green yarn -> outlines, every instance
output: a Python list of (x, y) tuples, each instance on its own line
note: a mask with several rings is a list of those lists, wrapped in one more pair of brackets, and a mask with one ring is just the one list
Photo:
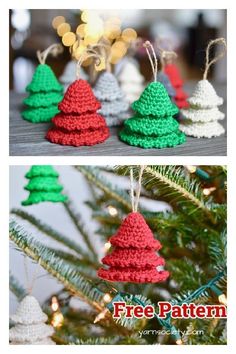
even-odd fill
[(47, 107), (53, 104), (57, 104), (56, 105), (62, 100), (63, 96), (61, 93), (55, 92), (48, 92), (44, 93), (33, 93), (29, 96), (23, 100), (23, 103), (28, 106), (36, 108), (39, 107)]
[(30, 108), (28, 108), (24, 111), (21, 114), (24, 119), (32, 122), (33, 123), (47, 122), (51, 120), (59, 111), (58, 107), (56, 105), (52, 105), (48, 107)]
[(54, 202), (64, 202), (68, 199), (66, 196), (60, 193), (63, 188), (58, 182), (58, 178), (59, 174), (55, 171), (53, 167), (49, 165), (36, 165), (32, 166), (25, 176), (29, 180), (28, 184), (23, 188), (30, 192), (29, 196), (28, 196), (27, 200), (23, 201), (21, 204), (25, 206), (47, 201)]
[(179, 124), (172, 116), (179, 112), (176, 105), (172, 103), (165, 88), (161, 82), (151, 82), (145, 89), (138, 100), (133, 103), (132, 108), (138, 113), (125, 121), (123, 130), (119, 134), (120, 139), (130, 145), (137, 146), (144, 148), (161, 148), (172, 147), (184, 143), (186, 140), (185, 134), (179, 130)]
[(63, 92), (63, 87), (58, 81), (55, 75), (50, 67), (46, 64), (39, 64), (36, 69), (32, 78), (32, 80), (30, 84), (26, 86), (26, 91), (32, 93), (32, 92), (36, 93), (41, 92), (51, 92), (49, 91)]
[(63, 86), (59, 83), (55, 75), (51, 69), (47, 64), (39, 64), (36, 69), (31, 82), (25, 89), (29, 92), (29, 96), (22, 102), (29, 108), (22, 112), (22, 118), (29, 121), (33, 123), (46, 122), (50, 121), (59, 111), (57, 105), (62, 99)]

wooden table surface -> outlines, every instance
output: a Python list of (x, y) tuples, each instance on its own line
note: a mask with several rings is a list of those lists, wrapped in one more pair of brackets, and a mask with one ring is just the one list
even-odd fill
[[(119, 128), (111, 128), (111, 135), (109, 139), (103, 143), (94, 146), (86, 147), (79, 147), (63, 146), (50, 143), (44, 138), (47, 131), (51, 124), (49, 123), (43, 123), (33, 124), (22, 119), (20, 113), (22, 109), (22, 100), (26, 95), (10, 92), (10, 156), (86, 156), (113, 156), (171, 156), (175, 155), (188, 156), (225, 156), (227, 153), (227, 141), (226, 134), (212, 139), (201, 139), (187, 137), (187, 142), (174, 148), (158, 149), (145, 149), (133, 147), (126, 144), (119, 140), (118, 135)], [(218, 95), (225, 99), (226, 95), (226, 85), (215, 85)], [(192, 92), (195, 83), (190, 83), (185, 86), (187, 92)], [(226, 114), (226, 101), (219, 109)], [(226, 118), (222, 123), (226, 129)]]

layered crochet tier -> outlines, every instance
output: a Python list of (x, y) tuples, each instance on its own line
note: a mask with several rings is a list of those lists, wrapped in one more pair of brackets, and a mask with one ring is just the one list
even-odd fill
[(32, 166), (29, 172), (24, 176), (29, 179), (28, 183), (24, 188), (30, 193), (27, 199), (21, 203), (25, 206), (47, 201), (52, 202), (65, 202), (68, 198), (60, 192), (64, 189), (58, 182), (59, 174), (54, 170), (52, 166), (46, 165), (41, 165), (37, 166)]
[(98, 100), (101, 102), (101, 107), (98, 112), (104, 117), (108, 126), (112, 126), (119, 125), (127, 116), (127, 112), (129, 105), (125, 98), (124, 94), (120, 88), (117, 80), (113, 74), (108, 72), (103, 72), (99, 77), (96, 83), (93, 91)]
[(29, 95), (23, 102), (28, 108), (22, 112), (22, 116), (24, 119), (34, 123), (47, 122), (51, 120), (53, 116), (59, 112), (58, 107), (58, 103), (62, 100), (63, 96), (62, 95), (63, 87), (60, 85), (51, 69), (47, 64), (41, 64), (37, 66), (31, 82), (26, 88), (26, 91), (29, 92)]
[(18, 307), (16, 313), (10, 318), (15, 324), (10, 330), (9, 334), (10, 344), (28, 345), (43, 344), (48, 344), (50, 345), (55, 344), (50, 337), (54, 332), (54, 330), (52, 326), (45, 324), (47, 320), (47, 316), (42, 310), (37, 300), (33, 296), (27, 295), (21, 302)]
[(179, 124), (172, 116), (179, 112), (175, 104), (172, 103), (166, 90), (162, 83), (158, 82), (151, 82), (145, 89), (139, 99), (132, 104), (132, 107), (137, 113), (132, 117), (124, 122), (124, 128), (120, 133), (120, 138), (128, 144), (145, 148), (161, 148), (172, 147), (184, 143), (186, 139), (184, 134), (179, 129)]
[[(63, 72), (59, 79), (62, 84), (63, 84), (65, 93), (69, 86), (69, 85), (73, 83), (76, 79), (77, 69), (77, 62), (74, 60), (70, 60), (66, 65)], [(86, 72), (84, 71), (82, 67), (80, 67), (79, 75), (80, 79), (86, 80), (87, 81), (89, 77), (88, 76)]]
[(223, 103), (223, 99), (218, 96), (215, 91), (213, 87), (208, 80), (202, 80), (198, 82), (192, 95), (188, 100), (191, 106), (187, 109), (182, 109), (181, 112), (182, 117), (180, 127), (181, 131), (182, 131), (188, 135), (199, 138), (209, 138), (213, 137), (218, 136), (224, 133), (224, 128), (217, 121), (224, 119), (225, 115), (219, 111), (218, 106)]
[(109, 130), (105, 120), (97, 111), (101, 106), (100, 102), (95, 97), (89, 84), (85, 80), (79, 79), (70, 85), (62, 101), (59, 105), (60, 113), (55, 116), (52, 120), (54, 127), (48, 131), (46, 137), (50, 142), (63, 145), (79, 146), (88, 145), (93, 145), (104, 142), (109, 136)]
[(155, 239), (152, 232), (141, 214), (137, 212), (131, 212), (122, 223), (116, 234), (110, 238), (110, 242), (113, 247), (112, 252), (103, 258), (102, 263), (109, 268), (100, 268), (97, 275), (105, 280), (112, 281), (142, 283), (153, 283), (163, 281), (169, 276), (169, 272), (158, 268), (164, 266), (165, 263), (163, 258), (156, 253), (161, 247), (161, 245), (159, 241)]
[(178, 68), (175, 64), (171, 63), (173, 64), (166, 64), (164, 68), (164, 72), (168, 77), (175, 91), (175, 93), (174, 100), (179, 109), (180, 109), (188, 107), (188, 101), (186, 100), (188, 96), (183, 89), (183, 81), (181, 78), (180, 73)]
[(136, 65), (131, 61), (127, 61), (123, 66), (120, 71), (118, 76), (118, 80), (120, 84), (120, 86), (125, 95), (125, 97), (129, 104), (133, 102), (138, 99), (144, 88), (144, 82), (145, 80), (138, 69), (137, 65)]

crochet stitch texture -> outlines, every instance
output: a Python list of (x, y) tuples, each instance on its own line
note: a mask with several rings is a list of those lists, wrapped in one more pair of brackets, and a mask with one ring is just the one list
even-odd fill
[(9, 334), (10, 344), (29, 345), (42, 344), (46, 344), (53, 345), (56, 343), (51, 340), (50, 336), (54, 333), (53, 327), (45, 324), (48, 318), (46, 314), (42, 310), (37, 300), (31, 295), (27, 295), (20, 303), (15, 314), (11, 316), (11, 320), (16, 324), (10, 329)]
[(172, 103), (165, 88), (161, 82), (151, 82), (145, 89), (139, 99), (132, 104), (132, 108), (138, 112), (132, 117), (124, 122), (124, 128), (120, 133), (120, 138), (128, 144), (145, 148), (161, 148), (172, 147), (184, 143), (186, 139), (184, 134), (179, 129), (179, 124), (172, 116), (179, 112), (175, 104)]
[(58, 144), (76, 146), (89, 145), (93, 145), (104, 142), (109, 136), (109, 131), (104, 118), (96, 112), (101, 106), (100, 102), (95, 97), (89, 84), (85, 80), (79, 79), (72, 83), (68, 88), (62, 101), (59, 105), (60, 113), (55, 116), (52, 120), (54, 127), (48, 130), (46, 137), (50, 142)]
[(22, 114), (23, 119), (27, 120), (34, 123), (45, 122), (50, 121), (53, 116), (59, 112), (57, 105), (62, 99), (62, 92), (63, 88), (58, 82), (56, 77), (50, 67), (46, 64), (39, 64), (36, 69), (31, 82), (26, 88), (26, 91), (29, 92), (29, 96), (22, 102), (29, 107), (23, 111)]
[(108, 126), (112, 126), (119, 125), (123, 121), (129, 107), (129, 105), (125, 98), (124, 94), (120, 88), (117, 80), (113, 74), (109, 72), (103, 72), (99, 77), (96, 83), (93, 91), (96, 97), (101, 103), (101, 107), (98, 112), (103, 115), (105, 119)]
[(173, 64), (166, 64), (164, 68), (164, 73), (168, 76), (171, 83), (175, 91), (174, 101), (179, 109), (183, 108), (188, 107), (187, 97), (188, 97), (184, 90), (183, 89), (183, 81), (181, 78), (180, 73), (178, 68), (175, 64), (171, 63)]
[(26, 200), (21, 203), (25, 206), (35, 204), (46, 201), (55, 202), (63, 202), (67, 200), (67, 196), (60, 194), (63, 188), (58, 182), (58, 178), (59, 174), (54, 170), (52, 166), (48, 165), (38, 165), (32, 166), (30, 170), (25, 176), (29, 181), (27, 185), (23, 188), (31, 192)]
[(221, 124), (217, 121), (224, 119), (225, 115), (219, 111), (218, 106), (223, 103), (223, 99), (218, 96), (215, 91), (213, 87), (208, 80), (200, 80), (197, 84), (192, 95), (188, 100), (191, 106), (187, 109), (182, 109), (181, 112), (182, 117), (180, 127), (181, 131), (182, 131), (188, 135), (199, 138), (209, 138), (223, 134), (225, 130)]
[(156, 253), (161, 247), (159, 240), (155, 240), (152, 232), (141, 214), (137, 212), (131, 212), (124, 220), (115, 235), (110, 238), (110, 243), (112, 244), (113, 248), (112, 252), (104, 257), (101, 262), (110, 268), (105, 269), (101, 267), (98, 271), (98, 276), (105, 280), (112, 281), (143, 283), (152, 283), (164, 281), (169, 275), (168, 271), (156, 269), (159, 266), (164, 266), (165, 262), (163, 258), (157, 255)]

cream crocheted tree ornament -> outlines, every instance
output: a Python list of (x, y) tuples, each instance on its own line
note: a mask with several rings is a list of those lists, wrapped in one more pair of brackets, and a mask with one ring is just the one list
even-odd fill
[(10, 330), (9, 334), (10, 344), (15, 345), (55, 345), (55, 342), (50, 338), (54, 332), (54, 330), (52, 326), (45, 324), (48, 318), (46, 314), (42, 310), (36, 298), (28, 294), (20, 303), (15, 314), (11, 316), (11, 319), (15, 324)]
[[(64, 92), (66, 91), (70, 84), (74, 82), (76, 78), (77, 66), (77, 62), (74, 60), (70, 60), (65, 67), (65, 68), (62, 75), (61, 75), (59, 79), (62, 84), (63, 84), (64, 88)], [(88, 76), (86, 72), (81, 68), (80, 69), (80, 78), (87, 81), (88, 80)]]
[(125, 62), (120, 71), (118, 76), (118, 80), (120, 84), (120, 86), (122, 90), (125, 94), (126, 99), (130, 104), (137, 100), (141, 94), (144, 88), (144, 82), (145, 80), (143, 76), (138, 69), (138, 68), (134, 63), (133, 61), (128, 61), (126, 62)]
[[(191, 97), (187, 99), (191, 107), (187, 109), (182, 109), (181, 112), (182, 117), (180, 126), (180, 130), (184, 132), (186, 135), (201, 138), (210, 138), (218, 136), (225, 132), (224, 128), (218, 121), (224, 119), (225, 115), (217, 107), (223, 104), (223, 98), (219, 97), (211, 83), (207, 80), (207, 76), (210, 66), (225, 55), (226, 47), (226, 43), (224, 38), (219, 38), (212, 41), (208, 44), (206, 51), (206, 63), (204, 75), (202, 80), (198, 82)], [(209, 53), (211, 46), (218, 43), (224, 45), (224, 51), (220, 53), (220, 54), (209, 62)]]

